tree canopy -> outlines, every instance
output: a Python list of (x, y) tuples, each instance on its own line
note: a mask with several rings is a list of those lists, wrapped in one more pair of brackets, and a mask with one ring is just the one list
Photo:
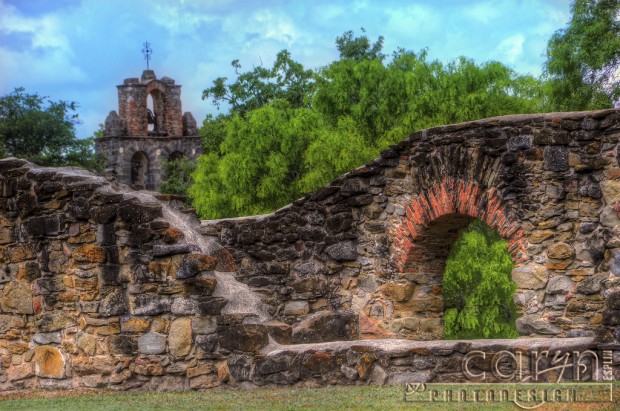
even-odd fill
[(560, 111), (593, 109), (610, 107), (620, 100), (620, 3), (616, 0), (575, 0), (571, 6), (572, 17), (566, 28), (556, 31), (548, 42), (545, 73), (548, 78), (551, 101), (554, 109)]
[(94, 154), (94, 143), (92, 138), (80, 140), (75, 137), (75, 125), (78, 118), (76, 113), (76, 102), (52, 101), (47, 97), (26, 93), (24, 88), (16, 88), (13, 92), (0, 98), (0, 157), (13, 156), (23, 158), (38, 164), (46, 166), (81, 166), (91, 170), (100, 171), (103, 167), (103, 161), (101, 157)]
[(277, 99), (282, 99), (288, 101), (292, 107), (300, 107), (309, 104), (308, 97), (313, 91), (313, 71), (305, 70), (301, 64), (292, 60), (291, 55), (287, 50), (282, 50), (277, 55), (272, 68), (256, 67), (252, 70), (244, 73), (238, 74), (241, 65), (238, 60), (233, 60), (231, 64), (238, 75), (237, 81), (226, 85), (227, 77), (220, 77), (214, 80), (213, 86), (203, 91), (203, 99), (211, 99), (213, 104), (218, 108), (226, 102), (230, 107), (231, 112), (242, 114), (261, 107)]
[[(202, 95), (217, 105), (229, 104), (229, 113), (206, 117), (200, 132), (204, 140), (204, 154), (199, 160), (190, 194), (199, 213), (205, 218), (218, 218), (270, 212), (327, 183), (339, 175), (369, 161), (382, 150), (417, 130), (434, 126), (505, 114), (543, 111), (542, 83), (534, 77), (519, 75), (499, 62), (477, 63), (462, 56), (446, 64), (435, 60), (429, 61), (426, 50), (416, 52), (399, 49), (388, 58), (382, 53), (383, 37), (372, 43), (365, 34), (357, 37), (350, 31), (335, 39), (340, 58), (327, 66), (308, 71), (285, 50), (279, 53), (271, 69), (259, 67), (238, 75), (237, 81), (228, 84), (226, 78), (218, 78)], [(241, 67), (236, 59), (232, 64), (238, 71)]]

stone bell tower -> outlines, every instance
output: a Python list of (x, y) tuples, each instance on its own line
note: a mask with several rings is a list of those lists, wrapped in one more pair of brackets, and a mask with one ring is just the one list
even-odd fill
[(157, 190), (166, 176), (162, 175), (161, 164), (162, 160), (177, 160), (185, 156), (194, 160), (202, 151), (201, 139), (198, 134), (196, 121), (190, 112), (182, 113), (181, 94), (181, 85), (175, 84), (175, 80), (168, 77), (157, 79), (153, 70), (144, 70), (140, 78), (126, 78), (123, 84), (118, 86), (118, 113), (112, 110), (105, 120), (103, 137), (96, 139), (96, 151), (107, 156), (106, 174), (115, 178), (118, 182), (130, 185), (137, 189)]

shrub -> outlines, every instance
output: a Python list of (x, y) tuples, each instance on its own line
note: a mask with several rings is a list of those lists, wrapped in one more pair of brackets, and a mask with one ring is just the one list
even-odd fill
[(510, 255), (507, 250), (507, 244), (492, 228), (475, 219), (462, 233), (453, 246), (447, 261), (443, 280), (444, 300), (444, 322), (446, 339), (503, 338), (513, 338), (518, 336), (515, 324), (517, 314), (513, 296), (517, 285), (511, 280), (511, 273), (514, 266)]

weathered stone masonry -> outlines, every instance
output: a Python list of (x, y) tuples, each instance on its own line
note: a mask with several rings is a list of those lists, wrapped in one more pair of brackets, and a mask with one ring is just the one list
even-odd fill
[[(115, 389), (204, 389), (222, 385), (251, 386), (270, 384), (377, 384), (419, 381), (463, 381), (462, 358), (472, 348), (488, 351), (618, 349), (620, 318), (620, 175), (618, 143), (620, 112), (608, 111), (505, 117), (425, 130), (384, 152), (380, 157), (271, 215), (199, 223), (146, 193), (132, 191), (79, 170), (40, 168), (19, 159), (0, 159), (0, 390), (43, 388), (105, 387)], [(476, 217), (497, 229), (508, 242), (517, 267), (512, 274), (519, 288), (515, 298), (520, 309), (519, 330), (526, 338), (513, 341), (410, 341), (442, 338), (442, 299), (441, 280), (445, 259), (458, 231)], [(612, 358), (616, 378), (620, 377), (618, 353)], [(473, 369), (489, 370), (489, 363), (477, 363)]]
[[(510, 116), (430, 129), (413, 134), (409, 139), (383, 153), (380, 158), (334, 181), (330, 185), (268, 216), (203, 222), (203, 230), (229, 248), (240, 264), (239, 280), (264, 288), (281, 320), (286, 322), (322, 309), (351, 309), (359, 314), (362, 338), (403, 337), (417, 339), (441, 338), (442, 291), (441, 283), (445, 260), (459, 230), (476, 217), (494, 228), (507, 240), (516, 265), (512, 277), (519, 287), (515, 299), (521, 314), (516, 326), (523, 335), (575, 336), (608, 333), (607, 339), (618, 339), (617, 313), (605, 310), (606, 296), (616, 295), (619, 270), (620, 227), (617, 213), (620, 189), (618, 159), (619, 113), (613, 110), (587, 113), (567, 113), (530, 116)], [(303, 293), (321, 289), (326, 291), (313, 297)], [(289, 309), (303, 307), (301, 313)]]

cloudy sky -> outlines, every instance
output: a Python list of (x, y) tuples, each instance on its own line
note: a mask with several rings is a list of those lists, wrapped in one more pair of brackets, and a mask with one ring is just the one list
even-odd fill
[(569, 18), (570, 0), (412, 0), (408, 1), (334, 0), (72, 0), (0, 0), (0, 96), (20, 86), (56, 100), (77, 101), (82, 124), (77, 127), (79, 137), (90, 137), (111, 110), (117, 110), (117, 86), (124, 78), (138, 77), (146, 66), (141, 52), (143, 41), (148, 40), (154, 49), (151, 65), (158, 77), (169, 76), (182, 85), (183, 111), (191, 111), (200, 124), (206, 114), (218, 112), (209, 102), (201, 100), (202, 91), (218, 76), (234, 77), (231, 60), (238, 59), (245, 70), (261, 64), (269, 67), (279, 50), (288, 49), (296, 60), (311, 68), (325, 65), (338, 58), (334, 39), (349, 29), (359, 33), (363, 26), (370, 38), (385, 37), (384, 50), (388, 54), (399, 47), (416, 51), (428, 47), (430, 58), (448, 61), (462, 54), (477, 61), (498, 60), (523, 73), (540, 74), (547, 40), (555, 30), (564, 27)]

